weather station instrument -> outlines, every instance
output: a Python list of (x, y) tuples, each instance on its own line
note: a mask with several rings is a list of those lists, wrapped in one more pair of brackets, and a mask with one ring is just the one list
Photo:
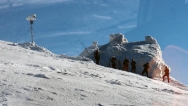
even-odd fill
[(33, 15), (29, 15), (26, 19), (26, 20), (30, 21), (30, 28), (31, 34), (32, 42), (34, 45), (34, 40), (33, 31), (33, 27), (32, 26), (34, 22), (35, 19), (36, 21), (36, 14), (31, 14)]

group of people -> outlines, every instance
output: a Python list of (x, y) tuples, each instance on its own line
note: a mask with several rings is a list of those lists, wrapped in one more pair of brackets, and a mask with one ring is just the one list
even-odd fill
[[(118, 60), (118, 63), (116, 57), (114, 56), (113, 55), (110, 59), (111, 64), (112, 68), (116, 69), (117, 64), (118, 65), (118, 69), (128, 71), (129, 65), (129, 60), (128, 60), (126, 56), (123, 62), (123, 67), (121, 66), (121, 62), (122, 61)], [(147, 78), (148, 76), (148, 70), (150, 67), (148, 62), (143, 65), (144, 69), (143, 68), (142, 75), (144, 75), (146, 73)], [(100, 58), (100, 54), (98, 49), (97, 49), (94, 54), (94, 56), (96, 63), (97, 64), (99, 65)], [(131, 64), (131, 72), (137, 73), (136, 72), (136, 62), (133, 58), (130, 64)], [(163, 80), (164, 82), (164, 77), (167, 76), (168, 82), (169, 84), (169, 71), (168, 67), (165, 67), (165, 71), (164, 69), (165, 74), (163, 76)]]
[[(123, 62), (123, 67), (121, 66), (121, 62), (122, 61), (118, 60), (118, 69), (119, 69), (122, 70), (120, 69), (127, 71), (128, 71), (129, 65), (129, 61), (126, 56)], [(117, 60), (115, 56), (112, 56), (110, 60), (111, 64), (112, 64), (112, 68), (116, 69), (116, 66)], [(134, 72), (135, 74), (136, 70), (136, 61), (135, 63), (134, 59), (132, 59), (131, 64), (131, 72)]]

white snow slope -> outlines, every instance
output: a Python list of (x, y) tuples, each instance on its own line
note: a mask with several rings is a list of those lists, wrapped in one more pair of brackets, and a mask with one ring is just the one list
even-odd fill
[[(188, 103), (188, 91), (187, 86), (183, 85), (171, 77), (171, 83), (169, 84), (156, 80), (150, 79), (133, 73), (107, 68), (102, 66), (96, 65), (93, 62), (86, 59), (78, 58), (74, 57), (70, 58), (53, 54), (46, 50), (42, 48), (32, 47), (25, 47), (25, 45), (17, 45), (10, 42), (0, 41), (0, 104), (3, 106), (186, 106)], [(44, 51), (40, 50), (43, 49)]]

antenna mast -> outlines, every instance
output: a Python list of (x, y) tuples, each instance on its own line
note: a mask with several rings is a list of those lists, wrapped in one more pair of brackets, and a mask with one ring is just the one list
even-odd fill
[(34, 41), (33, 30), (32, 23), (33, 25), (34, 20), (36, 20), (36, 14), (34, 14), (29, 16), (25, 19), (30, 21), (30, 26), (31, 34), (32, 42), (34, 45)]
[(30, 27), (32, 40), (32, 43), (34, 43), (33, 31), (33, 27), (32, 26), (33, 22), (34, 21), (30, 20)]

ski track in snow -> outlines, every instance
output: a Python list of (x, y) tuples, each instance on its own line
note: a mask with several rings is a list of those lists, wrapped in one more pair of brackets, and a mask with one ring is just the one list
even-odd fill
[(38, 106), (42, 105), (49, 106), (62, 106), (62, 104), (69, 106), (91, 106), (131, 106), (144, 105), (148, 106), (155, 105), (153, 106), (163, 105), (161, 106), (170, 105), (178, 105), (182, 106), (187, 103), (188, 91), (187, 86), (181, 85), (175, 79), (171, 79), (173, 83), (170, 84), (159, 81), (159, 79), (151, 79), (132, 73), (105, 67), (97, 65), (90, 61), (73, 60), (64, 58), (56, 57), (55, 55), (47, 54), (40, 52), (25, 49), (18, 46), (9, 45), (5, 42), (0, 41), (0, 47), (1, 51), (0, 64), (0, 104), (3, 106), (21, 105), (34, 106), (32, 105)]

